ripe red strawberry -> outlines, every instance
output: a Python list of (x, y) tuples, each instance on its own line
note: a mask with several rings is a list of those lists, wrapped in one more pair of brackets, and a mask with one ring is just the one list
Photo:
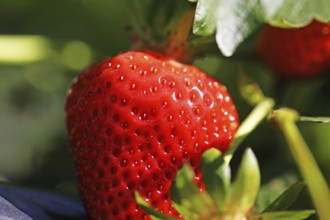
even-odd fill
[(287, 29), (274, 27), (267, 25), (262, 31), (257, 42), (257, 49), (265, 63), (273, 70), (282, 77), (287, 78), (308, 78), (317, 76), (322, 74), (325, 72), (330, 70), (330, 24), (321, 23), (316, 21), (314, 21), (306, 26), (301, 28)]
[(86, 208), (91, 219), (150, 219), (138, 206), (133, 195), (136, 190), (153, 206), (165, 213), (172, 215), (177, 215), (169, 197), (169, 189), (172, 181), (177, 171), (185, 162), (189, 162), (197, 173), (196, 182), (200, 179), (199, 163), (202, 152), (214, 146), (224, 152), (231, 141), (238, 126), (238, 116), (232, 100), (225, 87), (208, 76), (196, 67), (182, 64), (155, 53), (132, 51), (111, 58), (92, 67), (81, 74), (73, 84), (67, 98), (66, 107), (66, 115), (67, 127), (72, 148), (73, 159), (79, 182), (81, 194)]

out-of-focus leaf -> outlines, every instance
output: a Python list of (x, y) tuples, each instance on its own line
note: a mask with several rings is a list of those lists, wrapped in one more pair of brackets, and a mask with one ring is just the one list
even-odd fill
[(41, 219), (45, 220), (50, 219), (50, 220), (59, 219), (84, 219), (86, 218), (84, 209), (81, 203), (70, 199), (64, 196), (59, 195), (52, 193), (19, 188), (5, 187), (7, 188), (0, 188), (0, 195), (13, 204), (13, 205), (27, 214), (33, 219)]
[(153, 220), (178, 220), (178, 218), (173, 217), (165, 215), (162, 213), (152, 208), (141, 196), (138, 192), (135, 192), (135, 198), (140, 207), (146, 212), (148, 213)]
[(303, 210), (301, 211), (291, 211), (273, 212), (268, 212), (260, 214), (257, 214), (250, 217), (249, 220), (302, 220), (307, 218), (316, 212), (313, 210)]
[(255, 202), (257, 194), (259, 190), (260, 182), (260, 173), (258, 163), (256, 157), (251, 149), (247, 149), (245, 152), (235, 180), (232, 186), (229, 197), (227, 205), (228, 209), (227, 213), (240, 213), (244, 214), (252, 208)]
[(207, 191), (209, 195), (210, 195), (220, 211), (225, 211), (225, 205), (227, 197), (231, 182), (231, 174), (230, 167), (224, 161), (220, 151), (214, 148), (209, 150), (204, 153), (201, 161), (202, 177), (204, 183)]
[(330, 1), (326, 0), (312, 0), (314, 1), (306, 0), (302, 0), (298, 1), (294, 0), (260, 0), (264, 15), (266, 20), (270, 23), (277, 26), (297, 26), (295, 27), (303, 26), (310, 22), (311, 20), (316, 19), (325, 22), (330, 22)]
[(184, 165), (178, 172), (172, 184), (171, 189), (171, 197), (173, 201), (175, 208), (182, 214), (185, 219), (195, 220), (204, 219), (211, 219), (212, 216), (218, 215), (216, 206), (213, 201), (209, 194), (205, 192), (201, 192), (199, 188), (195, 185), (193, 181), (194, 175), (192, 168), (188, 165)]
[(32, 220), (32, 218), (27, 215), (13, 205), (5, 199), (4, 198), (0, 196), (0, 219), (7, 220)]
[(279, 211), (287, 209), (290, 205), (294, 203), (299, 195), (303, 189), (305, 185), (303, 182), (298, 182), (294, 184), (282, 194), (265, 209), (264, 212), (277, 211)]

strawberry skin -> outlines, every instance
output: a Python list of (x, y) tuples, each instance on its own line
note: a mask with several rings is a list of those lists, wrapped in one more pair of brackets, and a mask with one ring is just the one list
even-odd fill
[(150, 219), (135, 201), (133, 193), (137, 191), (153, 206), (163, 212), (174, 216), (178, 215), (171, 202), (169, 191), (171, 183), (177, 171), (186, 162), (190, 163), (196, 172), (196, 182), (201, 184), (199, 166), (201, 153), (212, 146), (225, 151), (233, 138), (238, 126), (238, 115), (231, 98), (225, 87), (195, 67), (182, 64), (153, 52), (131, 51), (106, 60), (90, 68), (78, 76), (69, 90), (65, 108), (66, 112), (66, 120), (73, 158), (82, 197), (90, 219)]
[(267, 25), (261, 32), (257, 42), (257, 49), (263, 60), (275, 73), (284, 78), (298, 79), (301, 78), (309, 78), (321, 75), (322, 74), (330, 69), (330, 24), (322, 23), (314, 21), (306, 26), (301, 28), (287, 29), (274, 27)]

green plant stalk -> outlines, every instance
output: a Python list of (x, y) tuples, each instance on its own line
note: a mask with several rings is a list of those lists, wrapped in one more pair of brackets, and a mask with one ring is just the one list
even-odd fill
[(145, 18), (142, 11), (140, 7), (140, 4), (138, 0), (127, 0), (123, 3), (125, 3), (127, 14), (130, 16), (132, 24), (135, 29), (133, 29), (143, 36), (144, 32), (142, 29), (146, 27), (147, 27), (147, 25), (145, 21)]
[(191, 28), (194, 20), (195, 10), (195, 8), (190, 8), (183, 14), (181, 18), (172, 28), (170, 32), (169, 41), (168, 45), (166, 46), (165, 53), (167, 56), (184, 63), (192, 63), (195, 57), (194, 56), (196, 52), (195, 52), (193, 47), (189, 46), (189, 41), (188, 39), (191, 32)]
[(329, 219), (330, 197), (330, 192), (327, 183), (320, 170), (313, 156), (300, 132), (295, 122), (297, 121), (299, 117), (297, 112), (292, 109), (285, 108), (275, 111), (274, 111), (269, 118), (276, 122), (282, 131), (288, 144), (294, 158), (299, 168), (308, 188), (313, 202), (320, 220), (324, 220)]
[(298, 121), (303, 122), (307, 122), (322, 123), (330, 123), (330, 118), (328, 117), (312, 117), (304, 116), (300, 116), (298, 119)]
[(241, 124), (235, 135), (234, 141), (231, 144), (228, 151), (225, 153), (224, 157), (225, 163), (229, 164), (232, 158), (234, 153), (238, 147), (242, 142), (261, 122), (265, 117), (267, 117), (272, 110), (275, 104), (274, 100), (270, 98), (265, 98), (264, 100), (257, 104), (251, 112), (245, 119)]

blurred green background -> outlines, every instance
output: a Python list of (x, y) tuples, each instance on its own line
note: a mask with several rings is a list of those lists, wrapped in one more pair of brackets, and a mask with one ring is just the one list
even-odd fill
[(81, 0), (49, 1), (35, 0), (23, 1), (1, 0), (0, 5), (0, 161), (0, 178), (6, 179), (16, 184), (53, 190), (68, 191), (74, 190), (74, 177), (67, 138), (65, 133), (64, 104), (67, 90), (71, 81), (82, 69), (95, 62), (129, 48), (129, 40), (126, 31), (126, 27), (129, 23), (127, 13), (119, 1), (101, 1)]
[[(0, 0), (0, 7), (0, 179), (16, 184), (76, 195), (75, 178), (70, 157), (69, 147), (65, 129), (64, 108), (66, 93), (72, 79), (86, 67), (91, 64), (130, 48), (130, 44), (127, 28), (130, 24), (129, 15), (122, 1), (108, 0), (59, 0), (55, 1), (33, 0), (26, 1)], [(242, 120), (252, 109), (240, 96), (237, 83), (238, 73), (242, 69), (261, 86), (266, 95), (276, 99), (278, 107), (285, 106), (294, 108), (305, 116), (330, 116), (330, 77), (326, 76), (313, 80), (289, 82), (277, 79), (256, 57), (254, 49), (256, 33), (241, 46), (246, 53), (240, 59), (209, 56), (196, 60), (195, 64), (224, 83), (232, 95)], [(268, 189), (283, 190), (284, 186), (300, 178), (296, 166), (279, 130), (267, 122), (263, 122), (242, 145), (233, 162), (234, 167), (245, 147), (252, 147), (258, 158), (261, 169), (263, 183), (268, 184), (265, 192), (269, 194)], [(299, 123), (300, 128), (328, 181), (330, 180), (330, 124)], [(146, 4), (151, 1), (141, 1), (142, 8)]]

